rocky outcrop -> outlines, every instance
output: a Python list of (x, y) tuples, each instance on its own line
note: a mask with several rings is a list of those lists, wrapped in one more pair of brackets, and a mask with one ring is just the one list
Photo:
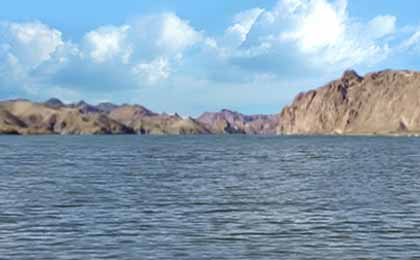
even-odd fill
[(212, 113), (208, 112), (201, 115), (197, 120), (209, 129), (212, 133), (221, 134), (275, 134), (278, 123), (278, 117), (274, 115), (246, 115), (236, 112), (229, 110), (225, 109), (221, 111), (216, 113)]
[(291, 106), (284, 108), (280, 115), (280, 120), (277, 131), (279, 134), (324, 135), (363, 135), (367, 134), (392, 135), (402, 135), (420, 134), (420, 72), (387, 70), (368, 74), (363, 77), (359, 76), (355, 71), (346, 71), (341, 78), (330, 83), (318, 89), (297, 95)]
[(20, 134), (27, 126), (25, 123), (15, 116), (6, 110), (1, 108), (0, 109), (0, 133), (3, 134)]

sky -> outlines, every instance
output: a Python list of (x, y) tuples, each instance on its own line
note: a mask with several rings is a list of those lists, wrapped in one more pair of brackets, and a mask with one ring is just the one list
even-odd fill
[(3, 2), (0, 12), (0, 99), (28, 98), (39, 102), (54, 96), (68, 103), (83, 100), (93, 103), (105, 102), (142, 104), (154, 111), (196, 116), (205, 111), (216, 111), (225, 108), (251, 114), (279, 112), (282, 107), (290, 103), (297, 93), (318, 87), (338, 77), (347, 69), (354, 69), (362, 75), (371, 71), (387, 69), (420, 69), (420, 18), (417, 14), (420, 4), (417, 0), (390, 1), (378, 0), (257, 0), (235, 1), (158, 0), (150, 1), (127, 0), (113, 1), (92, 0), (88, 1), (77, 0), (69, 1), (41, 0), (35, 1), (15, 0)]

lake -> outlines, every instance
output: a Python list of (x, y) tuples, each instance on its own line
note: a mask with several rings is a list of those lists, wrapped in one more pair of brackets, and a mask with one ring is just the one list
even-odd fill
[(420, 258), (420, 138), (369, 137), (181, 136), (0, 136), (0, 259), (261, 259), (349, 259)]

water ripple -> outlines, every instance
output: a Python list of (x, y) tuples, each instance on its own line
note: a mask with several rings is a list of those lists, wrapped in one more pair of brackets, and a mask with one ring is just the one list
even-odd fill
[(0, 255), (2, 259), (279, 259), (415, 259), (420, 257), (420, 149), (420, 138), (321, 137), (190, 136), (186, 137), (100, 136), (81, 137), (52, 136), (14, 137), (0, 137)]

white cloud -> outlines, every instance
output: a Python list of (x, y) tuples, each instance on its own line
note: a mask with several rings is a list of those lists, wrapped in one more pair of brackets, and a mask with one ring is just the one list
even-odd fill
[(234, 25), (231, 26), (225, 31), (226, 43), (230, 44), (236, 47), (245, 41), (249, 32), (254, 24), (258, 18), (263, 12), (264, 10), (260, 8), (255, 8), (240, 13), (235, 16), (234, 21)]
[(400, 49), (404, 51), (405, 50), (409, 49), (420, 50), (420, 28), (419, 30), (414, 32), (409, 38), (402, 42)]
[(141, 80), (146, 80), (148, 84), (153, 84), (161, 80), (167, 79), (169, 77), (170, 73), (170, 68), (169, 61), (162, 57), (160, 57), (156, 59), (149, 63), (142, 63), (135, 66), (132, 70), (134, 74), (139, 76)]
[(125, 25), (120, 27), (111, 26), (101, 27), (97, 29), (86, 34), (84, 38), (85, 47), (88, 54), (95, 62), (100, 63), (114, 59), (115, 57), (119, 57), (123, 63), (128, 63), (132, 52), (132, 48), (131, 44), (127, 40), (127, 34), (131, 26)]
[(367, 32), (370, 36), (371, 37), (377, 38), (381, 38), (389, 35), (394, 33), (396, 30), (396, 24), (397, 18), (394, 16), (386, 15), (382, 16), (383, 15), (373, 18), (370, 22), (369, 20)]
[(186, 21), (171, 13), (164, 13), (159, 15), (140, 17), (119, 26), (103, 26), (89, 32), (83, 37), (80, 43), (74, 43), (63, 41), (61, 32), (37, 21), (25, 23), (18, 23), (6, 22), (0, 23), (0, 85), (12, 87), (18, 91), (32, 95), (49, 93), (47, 89), (60, 89), (62, 93), (69, 93), (73, 91), (88, 91), (92, 92), (110, 90), (116, 87), (123, 87), (128, 90), (139, 88), (146, 85), (153, 85), (168, 79), (184, 59), (185, 52), (199, 44), (211, 46), (217, 43), (210, 38), (204, 38), (203, 33), (196, 30)]
[[(370, 66), (386, 59), (391, 50), (384, 36), (392, 35), (395, 30), (395, 24), (396, 18), (391, 16), (379, 16), (364, 24), (349, 16), (347, 10), (347, 0), (341, 0), (333, 2), (325, 0), (280, 0), (272, 10), (265, 11), (260, 14), (247, 35), (247, 39), (233, 55), (235, 65), (248, 70), (265, 70), (286, 75), (297, 74), (324, 73), (343, 70), (358, 65)], [(262, 64), (259, 68), (255, 63)]]
[(134, 57), (141, 58), (152, 59), (161, 56), (166, 56), (170, 58), (181, 54), (188, 49), (203, 41), (203, 34), (190, 26), (188, 21), (183, 20), (174, 14), (172, 13), (162, 13), (164, 14), (149, 16), (139, 17), (130, 21), (129, 23), (131, 28), (129, 34), (129, 40), (135, 44)]
[(49, 59), (58, 48), (64, 44), (61, 32), (51, 28), (46, 25), (39, 22), (19, 23), (0, 23), (0, 32), (3, 36), (4, 42), (5, 40), (8, 47), (8, 52), (12, 55), (23, 65), (30, 67), (36, 67)]
[(293, 11), (289, 14), (291, 19), (295, 20), (295, 24), (291, 29), (291, 31), (286, 31), (280, 34), (280, 38), (283, 40), (293, 40), (297, 41), (304, 52), (314, 52), (324, 47), (336, 44), (345, 32), (345, 27), (346, 15), (343, 10), (323, 0), (318, 0), (307, 3), (294, 1), (293, 8), (288, 9)]
[(160, 30), (161, 30), (161, 33), (157, 40), (157, 46), (161, 48), (166, 48), (171, 51), (176, 52), (182, 51), (186, 48), (190, 47), (202, 40), (202, 35), (191, 27), (187, 21), (183, 21), (177, 16), (171, 13), (161, 15), (162, 22)]
[(20, 23), (8, 22), (0, 22), (0, 87), (11, 93), (16, 93), (17, 96), (20, 93), (25, 93), (33, 95), (37, 95), (38, 85), (38, 75), (34, 75), (36, 70), (46, 62), (50, 60), (66, 44), (62, 39), (62, 35), (59, 31), (37, 21), (33, 22)]

